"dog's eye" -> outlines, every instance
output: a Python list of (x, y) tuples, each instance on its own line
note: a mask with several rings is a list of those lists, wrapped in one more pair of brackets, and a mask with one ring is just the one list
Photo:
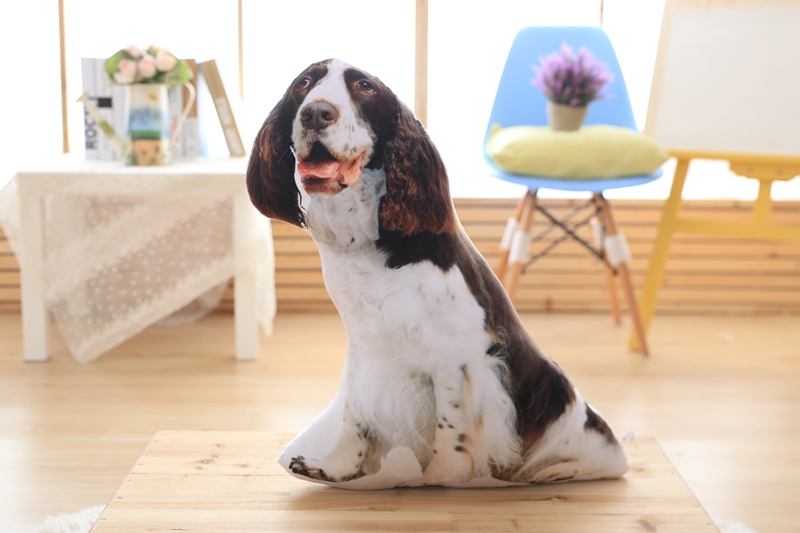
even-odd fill
[(302, 89), (306, 88), (310, 85), (311, 81), (310, 77), (307, 76), (300, 79), (296, 85), (297, 90), (298, 89)]
[(357, 86), (360, 91), (367, 93), (374, 92), (374, 88), (372, 84), (365, 80), (361, 80), (363, 81), (358, 82)]

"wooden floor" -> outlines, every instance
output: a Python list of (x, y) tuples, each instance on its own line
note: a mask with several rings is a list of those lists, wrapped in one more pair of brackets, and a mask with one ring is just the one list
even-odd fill
[[(88, 366), (79, 366), (57, 342), (55, 358), (45, 364), (22, 364), (20, 322), (18, 314), (0, 314), (0, 532), (26, 532), (49, 514), (80, 509), (107, 502), (157, 430), (246, 430), (298, 432), (324, 408), (337, 391), (346, 339), (339, 317), (333, 314), (281, 314), (276, 321), (274, 338), (263, 341), (260, 361), (237, 364), (233, 359), (233, 321), (231, 315), (213, 315), (196, 324), (176, 329), (151, 329)], [(625, 350), (628, 328), (614, 328), (607, 316), (543, 314), (522, 317), (539, 344), (565, 368), (585, 398), (601, 411), (619, 434), (632, 429), (637, 435), (655, 437), (712, 518), (743, 522), (760, 533), (800, 531), (800, 317), (656, 317), (650, 336), (653, 356), (649, 361)]]

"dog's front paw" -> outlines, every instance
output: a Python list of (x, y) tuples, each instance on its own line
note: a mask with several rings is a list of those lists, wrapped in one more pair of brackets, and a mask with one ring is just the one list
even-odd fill
[(437, 453), (424, 470), (424, 476), (423, 483), (427, 485), (443, 485), (450, 486), (459, 485), (467, 482), (474, 477), (473, 468), (471, 457), (464, 453), (448, 453)]
[(297, 456), (292, 459), (289, 465), (289, 469), (294, 473), (313, 479), (331, 482), (335, 482), (335, 480), (327, 476), (323, 469), (314, 467), (307, 464), (306, 459), (302, 456)]
[(305, 459), (303, 456), (296, 456), (290, 461), (289, 468), (293, 473), (307, 477), (311, 479), (335, 483), (340, 482), (348, 481), (362, 477), (365, 473), (360, 469), (352, 473), (341, 475), (330, 475), (321, 467), (313, 465), (314, 461)]

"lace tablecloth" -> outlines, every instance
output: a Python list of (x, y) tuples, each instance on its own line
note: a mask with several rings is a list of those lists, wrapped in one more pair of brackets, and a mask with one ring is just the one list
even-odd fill
[(269, 335), (275, 311), (274, 256), (269, 220), (260, 215), (250, 203), (245, 189), (246, 158), (234, 158), (185, 161), (163, 167), (126, 167), (114, 162), (87, 161), (66, 157), (32, 170), (20, 172), (0, 191), (0, 220), (21, 265), (23, 322), (30, 322), (26, 306), (33, 308), (41, 298), (71, 352), (80, 363), (90, 362), (147, 327), (158, 322), (175, 324), (197, 319), (215, 306), (229, 279), (246, 272), (255, 282), (255, 312), (264, 332)]

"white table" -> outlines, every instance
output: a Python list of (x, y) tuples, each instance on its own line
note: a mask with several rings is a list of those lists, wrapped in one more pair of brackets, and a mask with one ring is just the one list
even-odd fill
[[(231, 199), (233, 216), (233, 246), (235, 258), (230, 262), (235, 280), (235, 328), (236, 360), (257, 360), (259, 348), (258, 315), (262, 316), (261, 324), (269, 334), (275, 307), (274, 282), (274, 254), (268, 220), (259, 214), (250, 202), (245, 185), (246, 158), (204, 159), (181, 161), (166, 167), (125, 167), (116, 162), (85, 161), (66, 156), (33, 169), (19, 172), (4, 190), (5, 194), (16, 194), (18, 198), (18, 213), (5, 214), (5, 223), (16, 215), (19, 225), (17, 252), (21, 269), (21, 297), (23, 330), (24, 362), (46, 361), (50, 357), (49, 338), (50, 317), (46, 300), (47, 282), (43, 249), (45, 232), (43, 203), (45, 196), (60, 193), (89, 193), (95, 195), (151, 195), (163, 204), (166, 198), (173, 198), (176, 206), (181, 202), (189, 206), (187, 195), (216, 198), (227, 196)], [(252, 264), (253, 246), (263, 246), (267, 255), (262, 254), (259, 265)], [(259, 294), (259, 283), (264, 284), (265, 274), (268, 287)], [(130, 336), (143, 329), (140, 324), (134, 332)]]

